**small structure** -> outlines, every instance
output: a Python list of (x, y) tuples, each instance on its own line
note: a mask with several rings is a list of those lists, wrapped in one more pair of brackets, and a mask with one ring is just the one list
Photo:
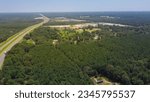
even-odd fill
[(94, 79), (97, 84), (101, 84), (105, 81), (95, 78), (94, 78)]
[(74, 44), (77, 45), (78, 41), (74, 41)]
[(59, 41), (57, 40), (53, 40), (52, 44), (55, 46), (59, 44)]
[(94, 38), (94, 40), (98, 40), (99, 38), (99, 36), (97, 34)]
[(117, 33), (114, 33), (114, 37), (117, 37)]

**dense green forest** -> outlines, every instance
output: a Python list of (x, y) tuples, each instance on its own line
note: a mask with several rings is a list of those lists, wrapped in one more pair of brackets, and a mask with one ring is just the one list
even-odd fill
[[(55, 29), (46, 27), (42, 27), (27, 35), (21, 43), (17, 45), (9, 52), (4, 64), (3, 69), (0, 73), (0, 83), (3, 84), (53, 84), (51, 85), (60, 84), (70, 84), (74, 85), (75, 84), (84, 85), (93, 84), (90, 78), (94, 76), (102, 75), (108, 78), (113, 81), (117, 82), (121, 84), (136, 84), (134, 85), (143, 84), (150, 84), (150, 35), (150, 31), (149, 27), (145, 26), (141, 28), (135, 27), (127, 27), (127, 28), (111, 26), (100, 26), (99, 24), (98, 30), (90, 32), (90, 31), (86, 29), (94, 29), (93, 27), (89, 27), (83, 28), (82, 32), (72, 29)], [(99, 39), (94, 39), (96, 35)]]

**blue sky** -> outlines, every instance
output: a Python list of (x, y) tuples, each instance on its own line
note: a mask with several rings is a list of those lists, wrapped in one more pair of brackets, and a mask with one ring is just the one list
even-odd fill
[(75, 11), (79, 12), (84, 11), (150, 11), (150, 0), (0, 0), (0, 12), (71, 12)]

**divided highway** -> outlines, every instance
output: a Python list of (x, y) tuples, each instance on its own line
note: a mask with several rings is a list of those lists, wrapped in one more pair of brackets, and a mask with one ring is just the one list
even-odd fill
[(23, 30), (12, 36), (5, 41), (1, 43), (0, 44), (0, 71), (2, 68), (2, 66), (7, 52), (11, 50), (11, 48), (21, 41), (24, 37), (24, 36), (28, 34), (37, 28), (43, 25), (44, 24), (49, 22), (49, 18), (48, 18), (45, 16), (41, 14), (42, 17), (40, 18), (44, 20), (42, 22), (31, 26), (26, 28)]

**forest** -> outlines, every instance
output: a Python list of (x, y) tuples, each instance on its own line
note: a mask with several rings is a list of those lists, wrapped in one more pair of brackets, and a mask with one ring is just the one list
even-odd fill
[[(14, 47), (8, 54), (5, 61), (3, 69), (1, 72), (1, 84), (62, 84), (92, 84), (90, 77), (97, 75), (103, 75), (114, 81), (118, 82), (122, 84), (150, 84), (150, 43), (149, 38), (150, 40), (150, 35), (145, 33), (145, 29), (142, 34), (141, 31), (136, 28), (126, 28), (126, 31), (124, 28), (116, 29), (116, 27), (99, 27), (103, 30), (98, 32), (98, 31), (92, 33), (86, 31), (80, 34), (79, 34), (73, 30), (69, 30), (65, 29), (63, 33), (77, 33), (72, 36), (68, 36), (64, 37), (59, 33), (63, 30), (52, 29), (44, 27), (42, 27), (26, 36), (22, 42)], [(91, 39), (94, 33), (102, 37), (101, 39), (95, 40)], [(58, 39), (57, 45), (53, 45), (53, 40)], [(118, 34), (114, 36), (114, 32)], [(113, 30), (107, 30), (111, 28)], [(77, 41), (77, 43), (73, 42)]]
[(146, 85), (150, 84), (150, 25), (147, 24), (138, 26), (137, 27), (137, 23), (132, 22), (136, 26), (132, 27), (128, 27), (106, 26), (99, 25), (96, 28), (91, 26), (85, 27), (81, 29), (70, 29), (66, 28), (62, 29), (51, 28), (49, 27), (43, 26), (29, 34), (25, 36), (22, 42), (13, 47), (11, 51), (7, 53), (3, 68), (0, 72), (0, 84), (7, 85), (55, 85), (92, 85), (94, 84), (91, 79), (91, 77), (102, 76), (106, 77), (110, 80), (118, 83), (122, 85)]

